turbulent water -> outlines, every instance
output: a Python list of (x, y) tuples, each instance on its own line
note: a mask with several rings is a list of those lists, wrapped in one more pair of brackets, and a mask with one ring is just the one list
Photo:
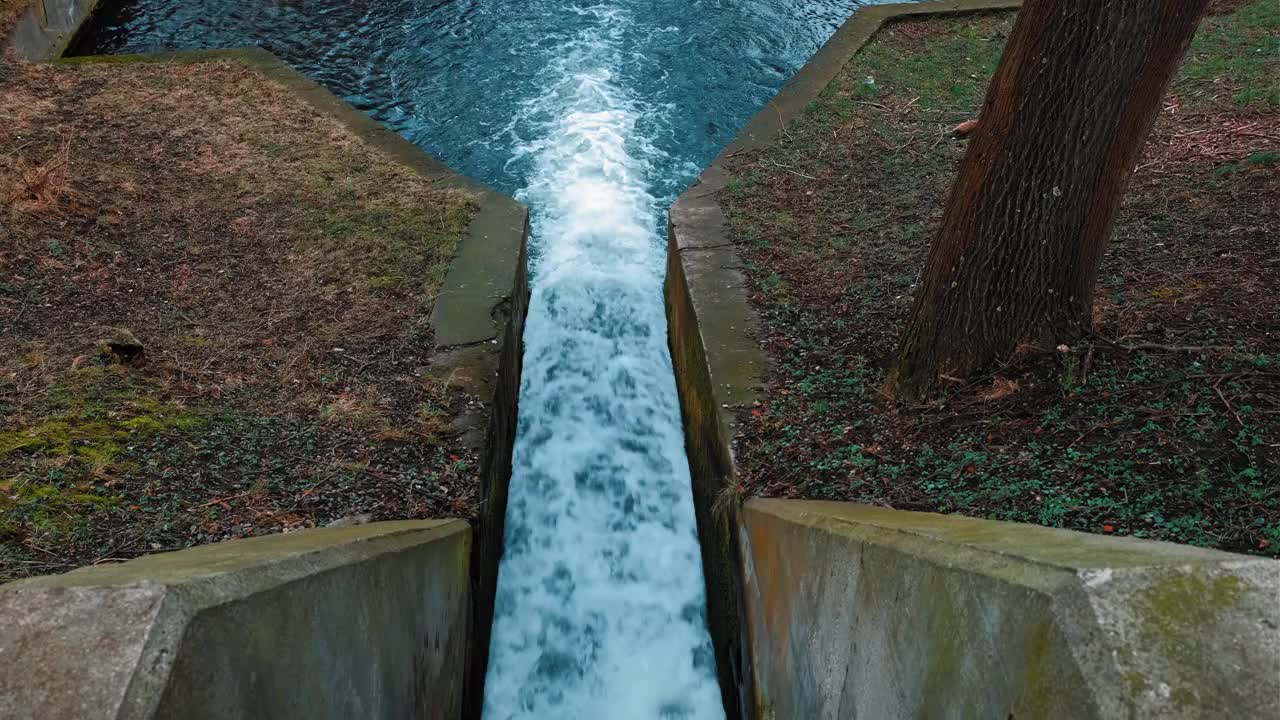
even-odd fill
[(664, 210), (745, 121), (855, 8), (856, 0), (427, 0), (263, 2), (259, 0), (143, 0), (110, 5), (79, 49), (83, 52), (139, 52), (157, 49), (263, 45), (460, 171), (515, 195), (530, 206), (532, 293), (527, 324), (518, 434), (485, 697), (486, 718), (681, 719), (724, 717), (705, 617), (705, 593), (663, 306)]

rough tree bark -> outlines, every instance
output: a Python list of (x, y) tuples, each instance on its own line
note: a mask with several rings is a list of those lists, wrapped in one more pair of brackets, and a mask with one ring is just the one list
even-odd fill
[(1078, 337), (1091, 327), (1093, 285), (1121, 197), (1140, 150), (1159, 111), (1164, 93), (1210, 0), (1025, 0), (989, 90), (977, 126), (947, 202), (941, 231), (932, 243), (921, 285), (903, 335), (891, 387), (899, 398), (920, 399), (1009, 353), (1025, 342), (1046, 349)]

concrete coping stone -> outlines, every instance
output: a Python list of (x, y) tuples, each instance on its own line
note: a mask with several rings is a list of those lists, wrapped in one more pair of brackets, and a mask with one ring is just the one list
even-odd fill
[(375, 523), (229, 541), (0, 585), (0, 718), (150, 718), (389, 717), (426, 716), (413, 708), (436, 703), (441, 717), (456, 717), (460, 710), (466, 665), (471, 531), (462, 519)]
[(431, 519), (380, 522), (346, 527), (322, 528), (233, 540), (191, 547), (183, 550), (145, 555), (126, 562), (85, 566), (62, 574), (39, 576), (0, 585), (0, 594), (38, 589), (129, 586), (141, 584), (156, 584), (181, 589), (195, 608), (210, 606), (241, 595), (268, 589), (304, 576), (333, 569), (351, 562), (359, 562), (371, 553), (394, 552), (469, 529), (465, 520)]

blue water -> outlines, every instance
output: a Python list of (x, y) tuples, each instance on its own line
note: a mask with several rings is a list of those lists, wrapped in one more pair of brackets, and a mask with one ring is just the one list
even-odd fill
[(109, 7), (81, 51), (110, 53), (262, 45), (461, 172), (514, 195), (530, 206), (532, 295), (526, 329), (520, 417), (485, 696), (487, 718), (682, 719), (724, 717), (705, 617), (705, 592), (662, 298), (666, 208), (735, 133), (855, 8), (857, 0), (390, 0), (384, 1), (140, 0)]

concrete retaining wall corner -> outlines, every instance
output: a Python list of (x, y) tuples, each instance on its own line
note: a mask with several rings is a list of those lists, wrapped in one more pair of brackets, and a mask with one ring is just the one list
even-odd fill
[(1166, 543), (1107, 537), (1037, 526), (836, 503), (756, 499), (745, 505), (740, 528), (757, 701), (765, 717), (818, 719), (877, 718), (1079, 718), (1280, 718), (1280, 562)]

